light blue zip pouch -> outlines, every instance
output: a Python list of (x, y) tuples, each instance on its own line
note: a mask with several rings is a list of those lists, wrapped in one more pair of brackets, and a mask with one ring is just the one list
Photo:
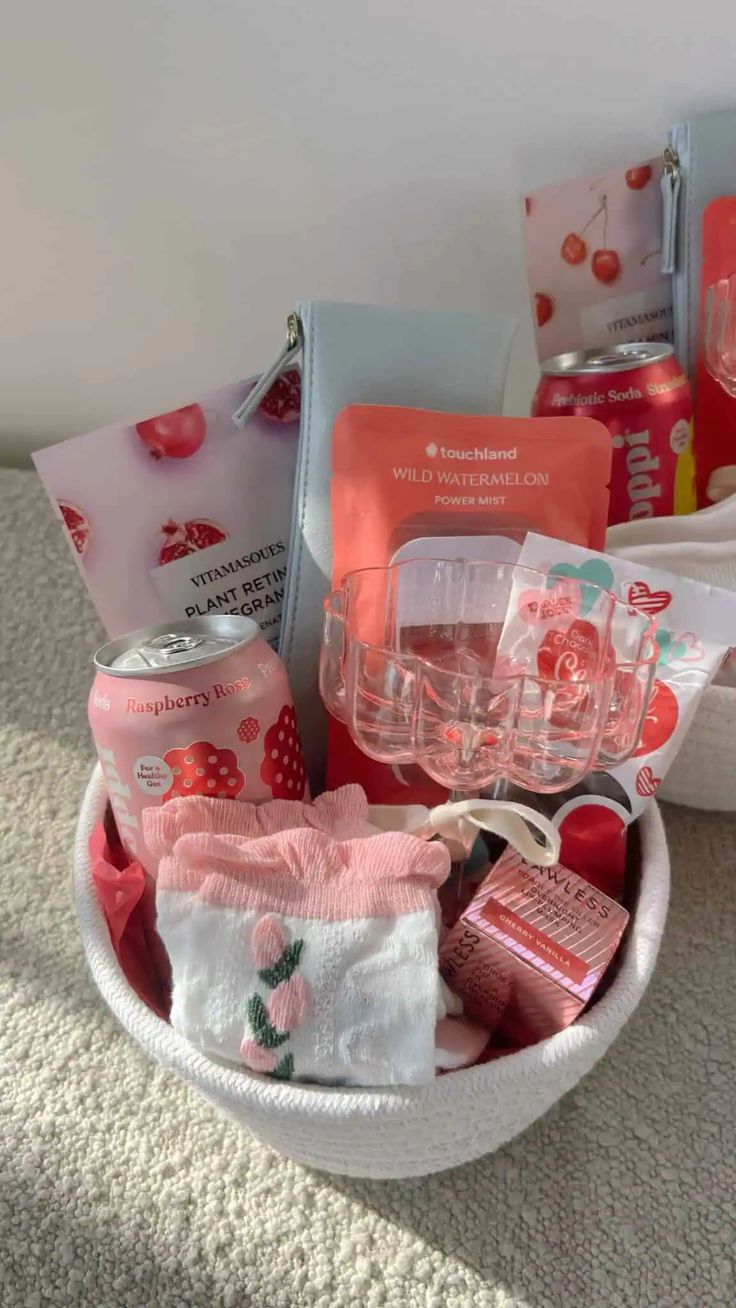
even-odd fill
[(244, 423), (283, 368), (302, 350), (302, 408), (286, 594), (284, 598), (280, 651), (288, 670), (313, 790), (320, 788), (326, 751), (326, 714), (319, 697), (318, 669), (323, 619), (323, 600), (330, 588), (332, 564), (330, 497), (332, 425), (339, 411), (348, 404), (383, 404), (459, 413), (497, 413), (501, 411), (508, 352), (516, 321), (502, 315), (456, 311), (422, 311), (334, 302), (311, 301), (299, 304), (287, 321), (288, 339), (283, 351), (234, 418)]

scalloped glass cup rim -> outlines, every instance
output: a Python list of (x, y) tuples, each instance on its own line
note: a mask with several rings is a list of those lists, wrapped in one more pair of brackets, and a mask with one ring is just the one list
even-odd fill
[[(405, 560), (385, 567), (368, 567), (354, 570), (344, 575), (339, 584), (323, 600), (324, 620), (334, 619), (345, 631), (351, 626), (348, 611), (341, 611), (336, 601), (341, 596), (348, 596), (352, 583), (371, 576), (389, 575), (418, 563), (429, 565), (468, 565), (493, 568), (510, 573), (519, 572), (544, 584), (540, 589), (546, 589), (551, 575), (525, 565), (485, 560), (452, 560), (438, 557)], [(638, 621), (641, 629), (638, 658), (625, 658), (615, 663), (615, 671), (644, 669), (650, 666), (656, 668), (658, 652), (655, 640), (656, 621), (603, 586), (584, 580), (578, 584), (607, 597), (610, 605), (610, 615), (604, 632), (610, 641), (614, 613), (626, 611), (627, 616)], [(445, 671), (425, 655), (384, 645), (352, 635), (352, 640), (377, 653), (411, 663), (424, 664), (438, 672)], [(535, 681), (542, 683), (569, 685), (571, 681), (521, 669), (509, 676), (493, 675), (482, 678), (487, 681), (501, 681), (533, 675)], [(453, 670), (453, 675), (458, 678), (467, 677), (468, 681), (476, 681), (479, 675)], [(584, 679), (591, 683), (606, 680), (604, 675)], [(575, 578), (560, 577), (560, 583), (575, 583)], [(327, 709), (337, 717), (341, 717), (326, 701)], [(605, 675), (613, 675), (610, 667)], [(583, 684), (581, 679), (573, 684)]]
[[(606, 595), (609, 615), (602, 634), (611, 651), (611, 627), (616, 613), (635, 619), (639, 627), (638, 658), (613, 661), (607, 653), (600, 670), (593, 676), (561, 678), (524, 666), (508, 674), (473, 672), (439, 666), (426, 655), (357, 638), (350, 622), (349, 599), (351, 585), (370, 575), (379, 580), (415, 561), (409, 560), (392, 567), (362, 569), (343, 577), (343, 584), (324, 599), (325, 634), (320, 662), (320, 692), (327, 708), (336, 719), (346, 724), (355, 743), (373, 758), (392, 763), (419, 761), (426, 751), (416, 748), (418, 697), (422, 683), (449, 678), (455, 695), (471, 705), (480, 693), (501, 695), (514, 685), (521, 700), (525, 686), (551, 699), (555, 714), (566, 708), (575, 713), (575, 698), (590, 695), (598, 698), (599, 708), (596, 724), (579, 733), (589, 737), (590, 751), (582, 750), (575, 770), (579, 777), (592, 769), (613, 767), (630, 757), (638, 742), (656, 668), (657, 650), (653, 637), (657, 622), (604, 588), (587, 582), (578, 583)], [(395, 678), (406, 677), (404, 702), (397, 701), (395, 720), (368, 729), (351, 711), (358, 665), (367, 666), (367, 656), (372, 656), (377, 665), (393, 665)], [(548, 589), (548, 574), (517, 564), (488, 564), (506, 576), (523, 575), (523, 581), (535, 580), (540, 591)], [(617, 678), (623, 694), (623, 706), (613, 698)], [(424, 565), (441, 565), (463, 561), (421, 560)], [(576, 580), (562, 577), (563, 588)], [(375, 732), (376, 739), (373, 747), (367, 737)], [(517, 719), (505, 729), (516, 729)], [(551, 722), (540, 727), (540, 737)]]

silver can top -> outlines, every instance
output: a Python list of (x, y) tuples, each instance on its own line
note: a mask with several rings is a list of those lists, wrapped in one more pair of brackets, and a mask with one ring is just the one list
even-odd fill
[(127, 677), (155, 677), (191, 669), (224, 657), (253, 640), (260, 633), (257, 624), (251, 619), (236, 615), (225, 614), (176, 620), (143, 628), (110, 641), (96, 651), (93, 662), (97, 670), (114, 676)]
[(583, 350), (561, 354), (544, 361), (540, 367), (544, 376), (603, 374), (621, 372), (659, 362), (672, 357), (675, 351), (671, 345), (661, 342), (635, 342), (594, 349)]

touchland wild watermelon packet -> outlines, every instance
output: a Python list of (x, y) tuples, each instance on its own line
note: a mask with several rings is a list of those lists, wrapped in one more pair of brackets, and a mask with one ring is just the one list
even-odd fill
[(527, 535), (518, 563), (549, 574), (551, 585), (555, 578), (567, 577), (590, 583), (591, 606), (600, 585), (657, 620), (656, 641), (659, 651), (654, 684), (638, 747), (630, 760), (610, 771), (591, 772), (582, 785), (555, 795), (539, 797), (540, 804), (558, 827), (562, 838), (560, 861), (616, 899), (622, 890), (627, 828), (642, 812), (649, 799), (656, 794), (683, 741), (702, 694), (717, 673), (736, 638), (736, 593), (536, 534)]
[[(459, 558), (514, 562), (528, 531), (537, 531), (595, 549), (605, 544), (611, 453), (610, 437), (603, 425), (590, 418), (512, 418), (450, 414), (395, 407), (355, 405), (341, 410), (333, 427), (331, 502), (333, 538), (333, 581), (337, 587), (347, 573), (366, 567), (381, 567), (410, 558)], [(373, 803), (436, 802), (443, 792), (414, 768), (393, 770), (360, 754), (342, 725), (331, 721), (328, 766), (330, 787), (359, 780)]]
[(300, 374), (293, 368), (279, 378), (243, 429), (231, 417), (255, 385), (255, 378), (213, 391), (178, 409), (137, 423), (116, 424), (44, 449), (33, 455), (37, 470), (65, 530), (80, 571), (109, 637), (169, 619), (235, 612), (257, 620), (264, 638), (275, 647), (278, 640), (287, 561), (299, 424)]

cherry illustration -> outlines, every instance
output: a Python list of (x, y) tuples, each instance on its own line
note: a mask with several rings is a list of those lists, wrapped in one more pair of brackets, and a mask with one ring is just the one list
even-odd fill
[(594, 251), (591, 260), (591, 268), (595, 278), (605, 284), (611, 284), (616, 281), (621, 272), (621, 264), (619, 256), (615, 250), (608, 248), (601, 248)]
[(584, 262), (587, 252), (587, 247), (586, 243), (580, 235), (572, 231), (566, 236), (561, 245), (560, 252), (562, 259), (571, 265), (578, 265)]
[(640, 165), (626, 171), (625, 176), (626, 186), (632, 190), (641, 190), (647, 185), (651, 178), (652, 174), (652, 169), (650, 165)]
[(583, 235), (602, 214), (603, 220), (603, 238), (602, 247), (594, 251), (591, 257), (591, 271), (596, 279), (605, 284), (610, 284), (616, 281), (621, 272), (621, 261), (616, 251), (607, 247), (607, 232), (608, 214), (606, 193), (601, 193), (598, 207), (583, 226), (579, 232), (571, 232), (566, 235), (560, 247), (560, 257), (571, 266), (579, 266), (587, 259), (588, 247)]
[(604, 284), (611, 284), (616, 281), (621, 272), (621, 261), (616, 251), (607, 247), (607, 227), (608, 221), (607, 198), (604, 193), (601, 197), (601, 210), (603, 214), (603, 242), (602, 247), (594, 251), (591, 258), (591, 269), (595, 278)]
[(544, 326), (553, 316), (554, 312), (554, 302), (550, 296), (544, 293), (535, 293), (534, 298), (534, 309), (537, 325), (540, 327)]

